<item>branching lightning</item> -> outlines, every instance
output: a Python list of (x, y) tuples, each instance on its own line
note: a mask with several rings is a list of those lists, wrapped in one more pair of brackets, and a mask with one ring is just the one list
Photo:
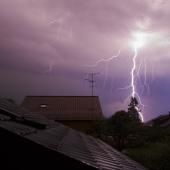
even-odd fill
[(107, 78), (106, 78), (108, 74), (108, 70), (109, 64), (108, 66), (109, 62), (110, 62), (115, 59), (119, 57), (121, 53), (121, 49), (119, 49), (116, 55), (114, 55), (108, 58), (103, 58), (96, 61), (96, 63), (89, 65), (85, 65), (85, 67), (94, 68), (98, 66), (99, 64), (104, 62), (105, 64), (106, 62), (105, 76), (104, 82), (103, 86), (105, 86)]
[[(138, 42), (134, 44), (134, 53), (132, 61), (133, 61), (133, 65), (131, 69), (130, 75), (131, 77), (131, 81), (130, 85), (126, 86), (128, 87), (120, 88), (121, 89), (131, 89), (131, 92), (130, 97), (134, 98), (137, 97), (137, 99), (138, 99), (141, 106), (144, 107), (144, 105), (143, 105), (140, 97), (138, 93), (137, 93), (135, 81), (136, 77), (135, 75), (137, 67), (136, 65), (136, 61), (138, 56), (138, 48), (143, 45), (141, 42)], [(87, 65), (87, 67), (97, 67), (100, 63), (105, 62), (107, 63), (120, 56), (121, 50), (119, 50), (117, 54), (118, 55), (115, 55), (109, 58), (103, 58), (99, 60), (95, 63), (91, 65)], [(144, 118), (142, 113), (139, 108), (136, 107), (136, 109), (138, 112), (142, 122), (144, 121)]]
[[(133, 50), (134, 54), (132, 58), (132, 67), (130, 73), (130, 75), (131, 81), (129, 85), (123, 88), (119, 88), (122, 89), (131, 89), (131, 92), (129, 97), (136, 98), (138, 99), (140, 106), (142, 106), (142, 108), (144, 108), (144, 104), (142, 103), (140, 95), (138, 94), (136, 86), (137, 86), (136, 82), (138, 77), (139, 77), (139, 73), (141, 69), (142, 65), (142, 63), (140, 63), (139, 67), (137, 66), (138, 52), (139, 48), (140, 48), (146, 44), (146, 40), (148, 35), (146, 33), (140, 32), (135, 32), (133, 35), (133, 41), (131, 42), (131, 46)], [(119, 50), (117, 54), (118, 55), (113, 56), (109, 58), (104, 58), (100, 59), (94, 63), (93, 65), (89, 65), (86, 67), (95, 67), (99, 65), (101, 63), (105, 62), (107, 63), (120, 56), (120, 54), (121, 50)], [(144, 82), (142, 82), (144, 90), (143, 90), (144, 92), (145, 88), (149, 89), (148, 84), (147, 86), (146, 71), (146, 64), (144, 60)], [(139, 108), (136, 108), (137, 112), (138, 111), (140, 118), (143, 123), (144, 119), (144, 118), (142, 113)]]
[[(141, 32), (135, 32), (133, 35), (134, 39), (131, 44), (131, 45), (133, 48), (134, 54), (132, 60), (133, 64), (132, 66), (130, 76), (131, 74), (131, 81), (130, 85), (125, 88), (131, 88), (131, 93), (130, 97), (135, 98), (135, 96), (138, 100), (140, 105), (144, 108), (144, 104), (143, 104), (139, 94), (138, 93), (136, 87), (136, 78), (138, 75), (141, 68), (141, 64), (140, 64), (138, 72), (137, 71), (137, 63), (138, 53), (138, 49), (142, 47), (146, 42), (146, 34), (145, 34)], [(142, 113), (139, 108), (136, 107), (136, 109), (138, 112), (142, 122), (144, 121), (144, 118)], [(146, 79), (146, 66), (145, 64), (144, 71), (144, 86), (147, 86)]]
[(97, 61), (95, 61), (97, 62), (91, 65), (86, 65), (86, 67), (95, 67), (99, 65), (100, 63), (105, 62), (107, 63), (120, 56), (121, 50), (118, 50), (117, 54), (112, 56), (108, 58), (103, 58)]

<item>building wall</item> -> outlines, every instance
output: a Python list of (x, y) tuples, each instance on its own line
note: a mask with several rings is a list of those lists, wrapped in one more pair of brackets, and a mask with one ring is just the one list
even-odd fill
[(93, 134), (95, 130), (96, 126), (96, 123), (99, 121), (84, 120), (60, 120), (62, 121), (57, 121), (59, 122), (74, 129), (84, 132), (87, 134)]

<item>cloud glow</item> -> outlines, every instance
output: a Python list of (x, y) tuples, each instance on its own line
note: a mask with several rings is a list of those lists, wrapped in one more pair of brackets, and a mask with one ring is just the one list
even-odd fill
[(131, 43), (131, 45), (133, 48), (137, 48), (137, 49), (141, 48), (146, 45), (147, 45), (148, 41), (148, 36), (149, 38), (148, 34), (147, 34), (144, 32), (134, 32), (132, 35), (133, 39)]

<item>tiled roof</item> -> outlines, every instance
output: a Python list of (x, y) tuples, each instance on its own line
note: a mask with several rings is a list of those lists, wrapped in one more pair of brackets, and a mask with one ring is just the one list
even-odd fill
[[(1, 120), (0, 118), (0, 129), (3, 129), (9, 131), (14, 134), (18, 135), (18, 136), (34, 143), (42, 146), (56, 152), (64, 155), (70, 158), (74, 161), (75, 160), (80, 162), (86, 166), (94, 167), (95, 169), (106, 170), (145, 170), (145, 168), (136, 162), (130, 159), (126, 156), (122, 154), (100, 140), (90, 136), (84, 134), (80, 132), (67, 127), (59, 123), (51, 121), (44, 122), (46, 128), (40, 130), (40, 129), (35, 126), (32, 126), (32, 124), (25, 124), (23, 120), (17, 115), (22, 115), (23, 119), (27, 120), (27, 117), (24, 117), (24, 114), (18, 113), (19, 107), (16, 112), (16, 105), (10, 103), (6, 103), (6, 109), (4, 112), (4, 108), (1, 104), (1, 99), (0, 102), (0, 115), (6, 115), (8, 118), (11, 117), (11, 119), (7, 119)], [(35, 121), (41, 123), (43, 118), (36, 118)], [(34, 119), (31, 115), (32, 119), (31, 121), (34, 122)], [(9, 108), (14, 107), (13, 111)], [(10, 114), (7, 114), (9, 110)]]
[(102, 110), (100, 105), (99, 98), (96, 96), (26, 96), (21, 106), (29, 110), (33, 113), (35, 113), (43, 115), (47, 117), (48, 118), (55, 120), (99, 120), (103, 118)]
[(37, 125), (40, 124), (48, 126), (50, 126), (52, 123), (53, 122), (47, 119), (43, 116), (38, 115), (34, 114), (27, 110), (23, 108), (19, 107), (15, 104), (10, 102), (11, 101), (5, 100), (7, 99), (0, 98), (0, 110), (1, 112), (0, 117), (0, 121), (1, 119), (4, 120), (2, 119), (8, 120), (12, 118), (14, 118), (18, 120), (19, 119), (25, 123), (27, 122), (28, 123), (32, 121), (33, 120), (36, 125), (37, 122)]

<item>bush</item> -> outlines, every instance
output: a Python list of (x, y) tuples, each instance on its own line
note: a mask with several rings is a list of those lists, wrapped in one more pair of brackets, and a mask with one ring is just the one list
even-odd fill
[(135, 160), (139, 162), (151, 170), (170, 170), (170, 143), (164, 143), (158, 142), (160, 143), (150, 143), (140, 148), (136, 148), (130, 149), (127, 150), (127, 154)]

